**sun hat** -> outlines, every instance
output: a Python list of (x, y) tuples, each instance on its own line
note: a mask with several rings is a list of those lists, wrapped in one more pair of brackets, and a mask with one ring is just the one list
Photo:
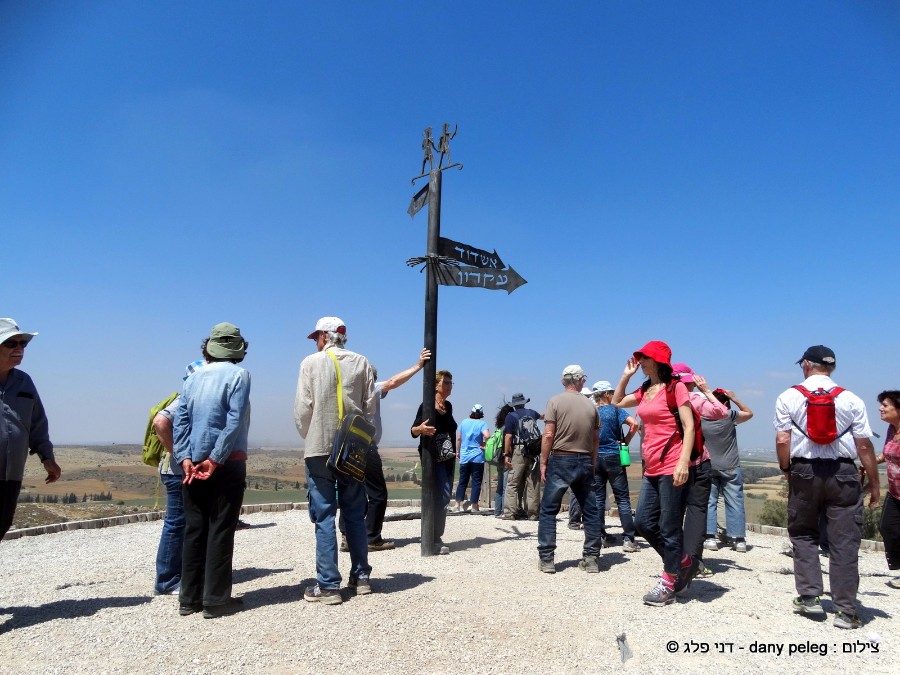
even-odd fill
[(690, 383), (694, 382), (695, 373), (686, 363), (677, 363), (676, 364), (672, 364), (673, 376), (677, 376), (682, 383)]
[(836, 366), (836, 360), (834, 352), (829, 348), (823, 345), (816, 345), (808, 348), (800, 359), (795, 363), (800, 364), (804, 360), (821, 365)]
[(641, 349), (634, 352), (633, 355), (635, 359), (639, 359), (641, 355), (645, 356), (652, 359), (658, 363), (662, 363), (667, 365), (671, 365), (671, 356), (672, 352), (669, 346), (665, 342), (655, 340), (647, 343)]
[(308, 335), (309, 339), (317, 340), (320, 332), (337, 332), (342, 334), (346, 334), (346, 327), (344, 323), (340, 318), (331, 316), (319, 318), (316, 324), (314, 331)]
[(592, 393), (591, 389), (587, 388), (588, 387), (583, 387), (581, 391), (581, 394), (587, 397), (591, 397)]
[(584, 379), (585, 375), (584, 371), (580, 365), (573, 364), (566, 367), (563, 371), (562, 376), (565, 377), (570, 377), (573, 379)]
[(238, 327), (228, 322), (223, 322), (215, 325), (211, 330), (206, 346), (206, 350), (209, 355), (215, 358), (230, 359), (240, 359), (244, 357), (247, 344), (242, 336)]
[(592, 385), (591, 390), (591, 394), (599, 394), (610, 391), (614, 391), (614, 389), (610, 382), (606, 381), (597, 381)]
[(18, 336), (22, 336), (28, 342), (39, 333), (30, 333), (21, 331), (15, 320), (11, 318), (0, 318), (0, 343), (4, 342), (9, 339)]
[(531, 399), (526, 399), (523, 393), (516, 393), (512, 396), (510, 404), (514, 407), (527, 404)]

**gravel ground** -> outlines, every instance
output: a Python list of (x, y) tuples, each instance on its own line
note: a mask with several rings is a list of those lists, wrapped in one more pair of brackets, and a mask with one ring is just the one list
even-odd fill
[[(900, 610), (900, 592), (885, 585), (889, 577), (882, 552), (860, 552), (862, 629), (849, 632), (832, 627), (831, 617), (820, 623), (790, 613), (794, 591), (791, 559), (781, 554), (787, 540), (774, 535), (750, 535), (750, 552), (706, 552), (706, 561), (715, 576), (696, 580), (676, 604), (661, 608), (644, 606), (639, 598), (653, 586), (661, 562), (651, 548), (625, 555), (620, 545), (604, 550), (600, 574), (586, 574), (577, 568), (583, 536), (558, 522), (557, 574), (542, 574), (537, 570), (536, 521), (504, 522), (489, 516), (461, 515), (449, 518), (445, 540), (451, 547), (451, 555), (421, 558), (418, 519), (387, 522), (384, 535), (397, 541), (397, 550), (372, 553), (374, 594), (353, 598), (346, 589), (341, 607), (304, 602), (301, 591), (315, 576), (313, 528), (304, 510), (244, 515), (253, 528), (236, 533), (235, 594), (244, 596), (245, 611), (216, 620), (177, 616), (177, 598), (150, 593), (161, 521), (21, 538), (0, 544), (0, 673), (262, 673), (331, 672), (452, 673), (591, 672), (604, 671), (692, 673), (718, 667), (737, 672), (898, 672), (889, 664), (900, 643), (895, 618)], [(630, 657), (624, 661), (617, 637), (624, 634)], [(342, 574), (349, 570), (349, 554), (340, 554)], [(758, 651), (761, 644), (782, 654)]]

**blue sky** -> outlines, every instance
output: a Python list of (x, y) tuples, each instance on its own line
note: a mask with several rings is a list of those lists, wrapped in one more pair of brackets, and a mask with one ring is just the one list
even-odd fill
[[(529, 281), (512, 294), (454, 287), (440, 289), (438, 366), (454, 372), (457, 419), (476, 401), (492, 411), (515, 391), (524, 391), (538, 410), (557, 391), (563, 366), (580, 362), (591, 380), (618, 378), (627, 356), (650, 339), (663, 339), (714, 386), (732, 388), (758, 415), (740, 430), (742, 447), (771, 447), (773, 400), (802, 376), (794, 363), (809, 344), (826, 343), (838, 353), (837, 381), (865, 398), (875, 429), (883, 431), (874, 398), (881, 389), (900, 387), (890, 272), (900, 211), (900, 10), (893, 2), (453, 2), (146, 2), (7, 0), (0, 5), (0, 243), (5, 278), (0, 313), (39, 333), (21, 367), (32, 375), (45, 401), (56, 443), (140, 442), (150, 406), (175, 388), (213, 323), (236, 322), (251, 344), (245, 365), (253, 376), (251, 444), (300, 445), (291, 414), (298, 364), (314, 347), (305, 337), (321, 315), (338, 315), (348, 324), (349, 347), (367, 355), (384, 375), (412, 365), (423, 342), (424, 277), (404, 262), (424, 253), (427, 214), (405, 215), (421, 163), (421, 131), (448, 122), (460, 125), (451, 154), (465, 169), (444, 174), (442, 235), (499, 253)], [(404, 441), (423, 390), (420, 376), (384, 400), (385, 443)]]

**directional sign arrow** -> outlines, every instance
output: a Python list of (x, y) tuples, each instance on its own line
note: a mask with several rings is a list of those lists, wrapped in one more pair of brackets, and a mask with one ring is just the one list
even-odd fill
[(491, 252), (445, 238), (440, 236), (438, 244), (438, 254), (451, 259), (458, 260), (463, 264), (479, 268), (502, 270), (506, 266), (495, 249)]
[(429, 194), (428, 190), (429, 186), (426, 184), (414, 195), (408, 208), (407, 212), (412, 218), (427, 203)]
[(458, 286), (474, 288), (483, 288), (489, 290), (505, 290), (509, 294), (519, 287), (527, 283), (512, 267), (500, 270), (466, 266), (455, 267), (447, 265), (438, 265), (437, 280), (439, 284), (449, 286)]

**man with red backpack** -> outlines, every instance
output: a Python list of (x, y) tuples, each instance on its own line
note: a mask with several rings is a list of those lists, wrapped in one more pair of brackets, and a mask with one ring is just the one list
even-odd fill
[(849, 629), (861, 627), (861, 622), (856, 612), (856, 598), (859, 584), (858, 557), (863, 517), (863, 489), (854, 460), (859, 458), (868, 476), (869, 506), (876, 507), (880, 499), (879, 478), (865, 405), (856, 395), (837, 386), (830, 376), (836, 366), (835, 353), (828, 347), (818, 345), (808, 348), (799, 361), (805, 378), (804, 382), (788, 389), (777, 398), (775, 411), (776, 449), (780, 467), (788, 480), (789, 490), (788, 513), (788, 533), (793, 543), (795, 584), (799, 596), (793, 600), (793, 612), (815, 618), (824, 618), (825, 614), (819, 599), (823, 592), (823, 582), (818, 553), (820, 513), (827, 515), (827, 530), (830, 547), (829, 576), (835, 627)]

